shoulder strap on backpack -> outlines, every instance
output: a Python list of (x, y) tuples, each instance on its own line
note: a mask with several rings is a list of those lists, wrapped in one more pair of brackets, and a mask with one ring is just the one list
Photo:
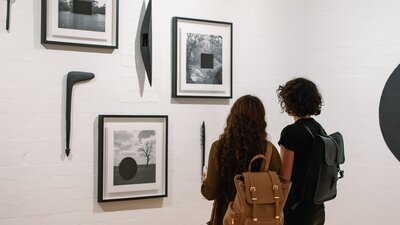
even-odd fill
[(265, 159), (262, 164), (260, 170), (260, 171), (264, 171), (264, 172), (268, 171), (273, 150), (272, 147), (272, 143), (268, 142), (266, 151), (265, 156), (264, 154)]
[(260, 154), (254, 156), (250, 162), (248, 166), (248, 170), (250, 173), (251, 169), (251, 166), (253, 162), (254, 161), (261, 158), (264, 159), (260, 169), (261, 172), (265, 172), (268, 171), (269, 166), (271, 157), (272, 155), (272, 144), (270, 143), (268, 143), (266, 153), (264, 155)]
[[(321, 126), (323, 125), (318, 124), (319, 129), (319, 133), (317, 133), (321, 135), (325, 135), (327, 134), (323, 127)], [(302, 125), (314, 139), (315, 136), (314, 134), (307, 125), (302, 124)]]
[(304, 125), (303, 126), (308, 132), (312, 137), (313, 139), (315, 137), (313, 133), (311, 131), (308, 126)]

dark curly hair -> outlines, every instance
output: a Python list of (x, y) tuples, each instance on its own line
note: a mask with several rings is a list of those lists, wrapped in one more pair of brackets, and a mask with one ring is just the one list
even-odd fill
[[(267, 143), (266, 139), (267, 137), (266, 128), (267, 124), (265, 120), (265, 112), (264, 105), (258, 97), (246, 95), (239, 98), (233, 105), (226, 121), (226, 126), (217, 143), (216, 159), (216, 165), (219, 172), (222, 177), (229, 181), (237, 174), (246, 171), (251, 159), (257, 154), (264, 154)], [(260, 164), (260, 162), (256, 162), (255, 165)]]
[(289, 81), (283, 86), (279, 86), (277, 90), (278, 99), (282, 110), (293, 116), (303, 117), (309, 115), (318, 115), (321, 113), (321, 109), (323, 102), (322, 97), (316, 85), (311, 81), (307, 79), (300, 77), (301, 78), (296, 78)]

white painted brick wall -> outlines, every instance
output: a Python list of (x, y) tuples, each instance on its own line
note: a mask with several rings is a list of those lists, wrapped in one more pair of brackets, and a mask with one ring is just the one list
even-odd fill
[(309, 77), (316, 81), (320, 87), (325, 100), (325, 104), (320, 119), (329, 131), (341, 130), (344, 134), (346, 150), (345, 178), (340, 182), (338, 199), (327, 204), (327, 224), (386, 224), (394, 225), (399, 223), (397, 217), (400, 210), (400, 172), (399, 163), (391, 153), (385, 144), (379, 128), (379, 102), (384, 85), (392, 72), (400, 63), (400, 14), (398, 10), (400, 6), (400, 2), (393, 0), (378, 1), (346, 0), (330, 1), (308, 0), (308, 71)]
[[(322, 115), (318, 117), (329, 131), (341, 130), (346, 138), (346, 178), (341, 181), (338, 199), (327, 204), (327, 225), (358, 224), (397, 224), (396, 217), (399, 210), (400, 197), (399, 164), (386, 147), (379, 129), (378, 106), (381, 93), (386, 80), (399, 63), (400, 53), (400, 2), (395, 0), (372, 1), (351, 0), (325, 1), (311, 0), (293, 1), (253, 0), (249, 1), (207, 0), (153, 0), (154, 44), (153, 87), (140, 75), (143, 68), (138, 49), (133, 45), (137, 39), (138, 23), (143, 1), (120, 0), (120, 48), (112, 53), (73, 47), (61, 47), (46, 49), (40, 44), (40, 0), (16, 0), (12, 6), (11, 31), (5, 32), (5, 0), (0, 3), (0, 225), (30, 225), (77, 224), (81, 225), (160, 224), (202, 224), (209, 217), (210, 203), (202, 199), (199, 190), (199, 170), (200, 164), (199, 131), (202, 120), (206, 120), (208, 146), (222, 131), (229, 106), (234, 101), (196, 100), (171, 100), (171, 16), (178, 16), (230, 21), (234, 22), (234, 98), (249, 93), (259, 95), (263, 100), (268, 111), (269, 134), (275, 144), (283, 127), (292, 120), (280, 113), (275, 94), (277, 86), (294, 76), (306, 74), (320, 86), (325, 102)], [(97, 142), (96, 118), (98, 114), (169, 114), (169, 198), (99, 204), (96, 201)], [(95, 72), (96, 78), (87, 83), (75, 86), (73, 95), (72, 158), (64, 158), (64, 95), (65, 76), (71, 69)]]
[[(153, 87), (149, 86), (147, 79), (142, 74), (144, 69), (137, 46), (138, 26), (143, 0), (120, 0), (120, 48), (112, 52), (75, 47), (50, 46), (46, 49), (40, 43), (40, 0), (15, 0), (12, 6), (11, 28), (10, 32), (5, 31), (5, 0), (0, 2), (0, 225), (106, 225), (145, 224), (149, 225), (170, 224), (184, 225), (191, 224), (203, 224), (209, 217), (211, 203), (203, 199), (200, 193), (200, 128), (202, 121), (206, 122), (208, 148), (222, 131), (227, 113), (233, 100), (171, 99), (171, 17), (177, 16), (234, 22), (234, 99), (245, 94), (256, 94), (263, 100), (267, 107), (270, 137), (276, 143), (283, 126), (291, 121), (279, 111), (275, 91), (278, 85), (286, 81), (290, 74), (304, 74), (307, 70), (306, 44), (307, 20), (305, 0), (298, 1), (254, 0), (245, 1), (235, 0), (153, 0)], [(134, 115), (169, 114), (169, 168), (168, 175), (169, 189), (168, 198), (98, 204), (96, 200), (97, 184), (97, 114), (130, 114)], [(95, 72), (96, 77), (89, 82), (76, 85), (73, 92), (71, 146), (72, 155), (69, 159), (64, 157), (65, 75), (72, 70)]]

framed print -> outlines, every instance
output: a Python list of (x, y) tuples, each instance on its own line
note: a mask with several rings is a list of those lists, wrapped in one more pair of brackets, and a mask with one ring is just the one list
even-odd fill
[(190, 97), (213, 98), (232, 98), (232, 34), (233, 24), (228, 22), (213, 21), (188, 18), (174, 17), (173, 20), (173, 66), (172, 97)]
[(44, 44), (56, 44), (82, 46), (108, 48), (118, 48), (118, 0), (42, 0), (41, 42)]
[(168, 116), (163, 115), (159, 116), (115, 115), (99, 115), (99, 133), (98, 144), (99, 148), (98, 175), (98, 202), (162, 197), (167, 197), (167, 162)]

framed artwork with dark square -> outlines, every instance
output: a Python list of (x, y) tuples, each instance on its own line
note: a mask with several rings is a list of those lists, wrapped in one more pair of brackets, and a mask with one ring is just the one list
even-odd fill
[(118, 48), (118, 0), (42, 0), (41, 25), (41, 43), (46, 44), (55, 44), (94, 47), (107, 48)]
[(164, 115), (99, 115), (98, 120), (98, 136), (99, 157), (98, 164), (98, 202), (125, 200), (163, 197), (167, 197), (167, 176), (168, 116)]
[(229, 22), (224, 22), (189, 18), (173, 17), (173, 56), (172, 93), (172, 97), (211, 98), (232, 98), (232, 34), (233, 24)]

